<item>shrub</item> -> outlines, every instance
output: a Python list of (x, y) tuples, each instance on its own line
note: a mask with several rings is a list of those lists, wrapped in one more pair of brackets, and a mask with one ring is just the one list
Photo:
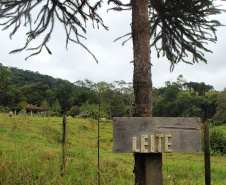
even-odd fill
[[(226, 131), (225, 131), (221, 129), (211, 128), (210, 131), (210, 146), (211, 154), (215, 155), (219, 154), (222, 155), (226, 155)], [(204, 134), (202, 129), (202, 150), (204, 150)]]
[(210, 139), (211, 151), (214, 153), (219, 153), (219, 152), (223, 155), (225, 155), (226, 153), (226, 132), (224, 130), (220, 129), (215, 129), (215, 128), (210, 130)]
[(67, 115), (73, 116), (73, 117), (78, 114), (80, 113), (80, 108), (77, 106), (72, 106), (70, 109), (70, 111), (67, 111)]
[(11, 111), (10, 110), (10, 109), (7, 105), (6, 107), (0, 105), (0, 112), (4, 112), (3, 113)]
[(221, 121), (214, 121), (213, 124), (215, 126), (219, 126), (224, 124), (226, 122), (223, 120), (219, 120)]
[(26, 109), (23, 109), (19, 112), (23, 115), (27, 114), (26, 113)]

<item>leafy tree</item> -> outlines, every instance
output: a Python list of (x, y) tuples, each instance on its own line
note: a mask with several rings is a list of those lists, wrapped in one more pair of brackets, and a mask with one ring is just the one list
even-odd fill
[(20, 107), (19, 104), (20, 102), (24, 101), (28, 100), (27, 99), (24, 95), (21, 90), (17, 89), (16, 85), (9, 85), (4, 88), (0, 88), (0, 105), (7, 106), (8, 106), (12, 109), (17, 109), (15, 108)]
[(107, 84), (104, 82), (100, 82), (96, 83), (91, 81), (92, 80), (85, 79), (83, 83), (85, 83), (81, 86), (84, 88), (85, 86), (85, 89), (83, 89), (86, 94), (86, 100), (90, 102), (90, 103), (97, 104), (99, 103), (99, 97), (98, 93), (101, 93), (103, 91), (104, 87)]
[(203, 82), (200, 83), (196, 82), (184, 82), (183, 85), (186, 89), (188, 89), (191, 94), (191, 90), (193, 89), (195, 93), (198, 92), (199, 96), (205, 96), (205, 93), (211, 91), (209, 90), (214, 90), (214, 87), (211, 85), (207, 85)]
[(182, 92), (184, 85), (185, 82), (186, 84), (186, 81), (183, 77), (183, 75), (179, 75), (177, 78), (177, 82), (175, 82), (176, 86), (177, 84), (180, 89)]
[(198, 91), (199, 87), (199, 83), (197, 82), (191, 82), (191, 86), (195, 93)]
[(53, 108), (54, 103), (58, 100), (56, 100), (56, 95), (55, 91), (49, 90), (48, 89), (45, 93), (45, 97), (51, 108), (52, 106)]
[(69, 82), (63, 85), (59, 86), (56, 91), (56, 96), (59, 102), (61, 107), (61, 111), (65, 113), (67, 111), (68, 111), (73, 104), (73, 102), (74, 100), (72, 95), (73, 91), (73, 84)]
[(198, 91), (199, 95), (201, 96), (205, 96), (205, 93), (209, 91), (209, 90), (213, 90), (214, 89), (213, 86), (209, 85), (207, 85), (203, 82), (201, 82), (200, 84), (199, 82)]
[(20, 109), (21, 108), (23, 108), (29, 105), (28, 104), (26, 101), (23, 101), (19, 102)]
[(212, 119), (213, 115), (215, 114), (216, 110), (217, 102), (216, 104), (218, 92), (214, 91), (211, 91), (205, 94), (205, 96), (199, 96), (198, 94), (185, 91), (181, 91), (177, 81), (172, 83), (168, 83), (166, 87), (158, 89), (155, 90), (154, 103), (154, 110), (153, 114), (154, 116), (165, 117), (201, 117), (205, 112), (207, 117), (207, 118)]
[(80, 112), (80, 108), (77, 106), (72, 106), (68, 112), (66, 113), (69, 115), (74, 117), (74, 116), (79, 114)]
[(77, 105), (81, 105), (82, 103), (82, 107), (84, 107), (84, 101), (88, 104), (98, 105), (100, 101), (100, 110), (106, 114), (105, 117), (112, 119), (113, 116), (128, 116), (132, 114), (133, 110), (132, 104), (134, 100), (133, 99), (134, 95), (133, 97), (132, 83), (127, 83), (123, 81), (117, 81), (113, 83), (100, 82), (96, 83), (93, 82), (89, 80), (84, 80), (86, 81), (79, 81), (75, 82), (76, 87), (75, 89), (77, 98), (82, 102), (80, 104), (75, 104)]
[(175, 85), (168, 85), (165, 89), (162, 98), (155, 100), (154, 105), (154, 113), (153, 111), (154, 116), (167, 117), (173, 117), (178, 116), (178, 110), (176, 102), (177, 97), (180, 90), (178, 86), (178, 85), (173, 84)]
[(8, 69), (2, 66), (0, 66), (0, 88), (3, 87), (7, 86), (8, 83), (10, 79), (11, 71)]
[(217, 103), (216, 114), (214, 115), (214, 119), (217, 120), (224, 120), (222, 121), (226, 122), (226, 90), (225, 90), (221, 92), (220, 92), (217, 97)]
[(0, 88), (0, 103), (1, 105), (10, 107), (12, 109), (14, 106), (16, 96), (15, 93), (15, 87), (13, 85), (9, 85), (4, 88)]
[(90, 113), (94, 119), (98, 119), (98, 115), (101, 117), (105, 116), (104, 115), (104, 114), (100, 109), (100, 116), (99, 113), (99, 105), (97, 104), (89, 104), (89, 102), (87, 102), (83, 104), (80, 109), (82, 112), (83, 113)]
[(51, 108), (53, 110), (51, 111), (57, 112), (61, 112), (61, 108), (59, 103), (57, 99), (53, 104)]
[(49, 110), (50, 108), (49, 104), (48, 104), (47, 100), (44, 100), (41, 105), (41, 107), (46, 109)]
[(44, 99), (38, 92), (34, 91), (32, 93), (27, 96), (28, 100), (28, 103), (31, 104), (39, 106), (41, 106), (41, 104)]
[(182, 91), (184, 92), (179, 92), (175, 101), (175, 102), (177, 109), (177, 116), (180, 117), (200, 117), (202, 115), (202, 111), (201, 107), (202, 99), (198, 96), (189, 94), (188, 92)]
[(49, 89), (49, 86), (46, 84), (42, 84), (41, 82), (38, 82), (34, 83), (30, 85), (24, 85), (23, 87), (17, 88), (22, 91), (27, 100), (27, 101), (29, 104), (33, 104), (36, 105), (41, 106), (41, 104), (46, 98), (46, 93)]
[(77, 105), (81, 105), (83, 103), (88, 101), (89, 103), (94, 104), (98, 104), (98, 98), (96, 90), (96, 85), (98, 85), (90, 80), (86, 79), (83, 81), (80, 80), (75, 82), (74, 85), (76, 86), (75, 91), (75, 104)]
[(16, 96), (15, 97), (15, 104), (19, 104), (21, 102), (27, 101), (27, 99), (24, 95), (21, 90), (20, 90), (15, 87), (14, 92)]
[(32, 93), (32, 86), (30, 85), (25, 85), (19, 89), (22, 91), (26, 98), (27, 97)]

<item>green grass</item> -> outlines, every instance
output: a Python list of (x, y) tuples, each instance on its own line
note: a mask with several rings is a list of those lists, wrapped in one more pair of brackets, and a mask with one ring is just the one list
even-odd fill
[(226, 124), (224, 124), (219, 126), (215, 126), (213, 127), (219, 128), (225, 130), (226, 130)]
[[(90, 121), (83, 119), (68, 118), (67, 122), (67, 159), (66, 166), (63, 172), (61, 171), (62, 147), (61, 143), (62, 133), (62, 118), (58, 118), (26, 117), (20, 116), (9, 118), (7, 114), (0, 114), (0, 184), (14, 185), (17, 184), (69, 184), (87, 185), (98, 184), (97, 153), (97, 122), (92, 120)], [(133, 167), (134, 163), (133, 154), (116, 154), (112, 153), (112, 146), (113, 144), (112, 121), (102, 121), (100, 124), (100, 177), (101, 184), (114, 185), (125, 185), (134, 184), (134, 180)], [(163, 154), (163, 172), (164, 184), (176, 184), (180, 185), (201, 184), (205, 185), (203, 154)], [(211, 162), (212, 184), (226, 184), (225, 173), (226, 175), (225, 157), (219, 156), (211, 156)]]

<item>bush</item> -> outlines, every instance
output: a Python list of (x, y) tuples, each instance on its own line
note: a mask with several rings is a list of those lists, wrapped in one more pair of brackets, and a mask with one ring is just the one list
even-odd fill
[(212, 124), (215, 126), (219, 126), (224, 124), (226, 122), (223, 120), (219, 121), (214, 121)]
[(219, 153), (219, 152), (223, 155), (225, 155), (226, 153), (226, 132), (224, 130), (220, 129), (211, 129), (210, 132), (210, 139), (211, 151), (214, 153)]
[(67, 115), (69, 115), (73, 117), (78, 114), (80, 113), (80, 108), (77, 106), (72, 106), (70, 109), (70, 111), (67, 111)]
[(45, 112), (47, 117), (58, 117), (62, 115), (58, 112), (51, 111), (47, 111)]
[(20, 114), (25, 115), (26, 113), (26, 109), (21, 109)]
[[(221, 129), (211, 128), (210, 131), (210, 146), (211, 154), (214, 155), (218, 155), (218, 154), (222, 155), (226, 155), (226, 131)], [(202, 129), (202, 150), (204, 150), (204, 134)]]
[(62, 115), (58, 112), (54, 112), (54, 110), (51, 114), (52, 117), (60, 117)]
[(10, 111), (10, 109), (7, 105), (6, 107), (0, 105), (0, 112), (1, 112), (5, 113)]

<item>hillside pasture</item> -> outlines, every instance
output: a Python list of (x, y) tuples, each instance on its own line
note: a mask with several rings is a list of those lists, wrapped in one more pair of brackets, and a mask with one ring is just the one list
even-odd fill
[[(98, 132), (97, 121), (92, 119), (87, 119), (67, 118), (67, 129), (68, 133), (67, 138), (67, 160), (65, 169), (61, 172), (62, 146), (62, 118), (52, 117), (45, 118), (41, 117), (19, 116), (9, 118), (7, 114), (0, 114), (0, 184), (12, 185), (17, 184), (79, 184), (84, 185), (88, 184), (93, 185), (98, 184), (98, 178), (97, 157), (98, 159), (97, 146)], [(126, 185), (134, 184), (134, 178), (133, 169), (134, 163), (133, 154), (115, 154), (112, 152), (113, 140), (113, 134), (112, 121), (100, 121), (100, 183), (108, 185)], [(173, 185), (173, 184), (188, 185), (205, 185), (203, 153), (197, 154), (175, 154), (163, 154), (163, 171), (164, 184)], [(224, 156), (211, 156), (211, 164), (212, 184), (221, 185), (226, 184), (226, 180), (225, 176), (226, 172), (226, 161)]]

